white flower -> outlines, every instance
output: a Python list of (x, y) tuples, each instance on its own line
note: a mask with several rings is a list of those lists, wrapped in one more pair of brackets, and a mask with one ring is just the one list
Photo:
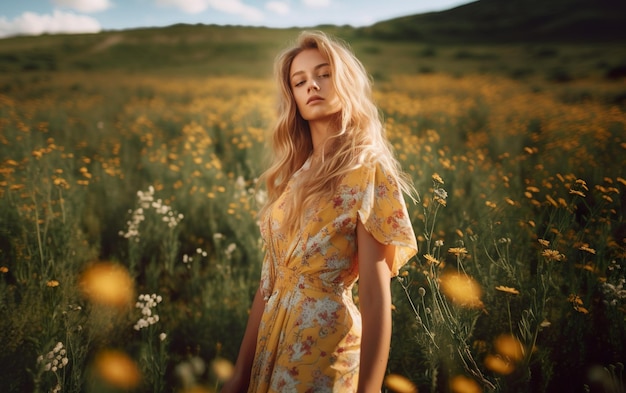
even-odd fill
[(160, 333), (159, 337), (160, 341), (164, 341), (167, 337), (166, 333), (162, 332), (163, 333)]

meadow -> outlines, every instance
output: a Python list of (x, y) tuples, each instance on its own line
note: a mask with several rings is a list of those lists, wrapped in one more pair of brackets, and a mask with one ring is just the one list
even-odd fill
[[(213, 392), (228, 374), (237, 353), (258, 279), (263, 252), (255, 217), (265, 195), (256, 182), (266, 164), (269, 133), (274, 116), (274, 87), (267, 75), (267, 63), (256, 76), (240, 71), (241, 63), (230, 74), (224, 62), (218, 73), (169, 65), (170, 69), (47, 69), (43, 66), (8, 70), (0, 78), (0, 387), (7, 392)], [(375, 98), (384, 116), (388, 136), (420, 195), (418, 203), (407, 201), (421, 250), (393, 281), (394, 331), (386, 390), (390, 392), (623, 392), (626, 345), (626, 221), (626, 146), (625, 79), (606, 79), (606, 65), (588, 59), (591, 48), (528, 49), (439, 47), (375, 44), (357, 40), (355, 46), (375, 78)], [(389, 66), (382, 60), (393, 51), (399, 59)], [(536, 62), (522, 56), (530, 51)], [(537, 56), (550, 63), (541, 67)]]

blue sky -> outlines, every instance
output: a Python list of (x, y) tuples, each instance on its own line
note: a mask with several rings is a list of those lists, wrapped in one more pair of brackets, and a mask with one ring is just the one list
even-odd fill
[(295, 0), (2, 0), (0, 7), (0, 38), (17, 35), (36, 35), (44, 33), (65, 33), (94, 32), (142, 27), (168, 26), (175, 23), (264, 26), (271, 27), (309, 27), (321, 24), (364, 26), (383, 20), (401, 16), (448, 9), (472, 1), (468, 0)]

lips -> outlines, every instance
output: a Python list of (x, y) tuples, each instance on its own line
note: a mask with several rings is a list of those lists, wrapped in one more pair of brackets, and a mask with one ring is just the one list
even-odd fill
[(312, 96), (306, 101), (307, 105), (313, 102), (322, 100), (324, 99), (320, 96), (316, 95)]

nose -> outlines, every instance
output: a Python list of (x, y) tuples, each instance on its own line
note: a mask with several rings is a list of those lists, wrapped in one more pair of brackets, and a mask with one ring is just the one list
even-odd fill
[(320, 87), (318, 83), (315, 79), (312, 79), (310, 84), (309, 85), (308, 89), (310, 92), (312, 88), (313, 89), (319, 91), (320, 89)]

